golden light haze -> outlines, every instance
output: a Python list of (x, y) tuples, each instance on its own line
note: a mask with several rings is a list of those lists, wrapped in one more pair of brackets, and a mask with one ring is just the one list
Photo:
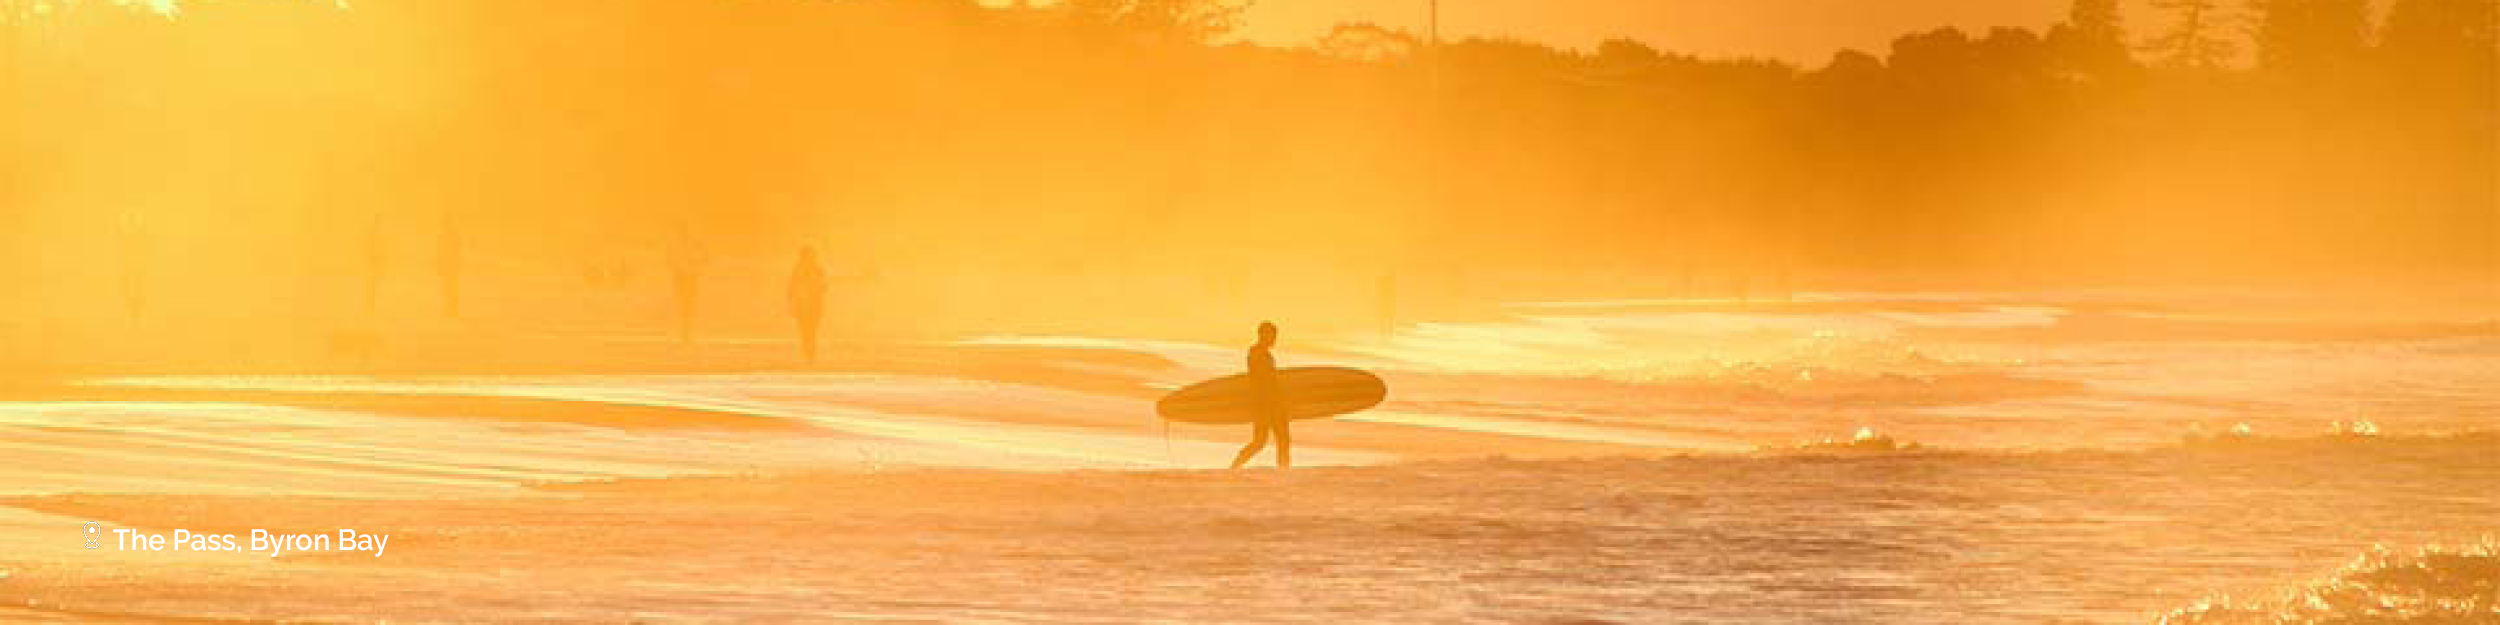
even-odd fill
[[(2500, 0), (1444, 0), (1441, 37), (1420, 33), (1426, 0), (0, 0), (0, 622), (570, 622), (887, 620), (924, 622), (2293, 623), (2490, 622), (2500, 570), (2500, 32)], [(249, 544), (268, 534), (389, 537), (386, 553)], [(214, 550), (188, 536), (242, 536), (245, 550)]]
[[(963, 1), (471, 2), (228, 2), (180, 4), (177, 18), (90, 6), (14, 22), (7, 31), (0, 209), (11, 332), (74, 354), (83, 340), (148, 336), (213, 352), (285, 335), (299, 353), (370, 322), (362, 292), (378, 283), (381, 320), (428, 317), (445, 224), (462, 232), (466, 322), (514, 330), (665, 320), (678, 224), (685, 224), (706, 283), (702, 315), (716, 332), (765, 334), (782, 322), (773, 295), (801, 245), (818, 245), (835, 277), (832, 325), (856, 333), (944, 334), (1023, 325), (1217, 329), (1268, 316), (1361, 328), (1389, 308), (1455, 308), (1566, 293), (1763, 296), (1884, 276), (2037, 285), (2161, 279), (2367, 284), (2484, 280), (2493, 268), (2491, 73), (2434, 20), (2386, 20), (2390, 44), (2343, 52), (2332, 68), (2170, 67), (2152, 51), (2101, 61), (2045, 28), (2064, 19), (2065, 2), (1444, 4), (1446, 49), (1435, 58), (1380, 32), (1369, 63), (1285, 33), (1344, 18), (1411, 26), (1390, 4), (1267, 3), (1241, 15), (1241, 33), (1262, 46), (1197, 46), (1186, 16), (1145, 15), (1116, 1), (998, 10)], [(1633, 35), (1656, 49), (1597, 46), (1600, 34)], [(2128, 19), (2132, 42), (2162, 29), (2161, 20)]]

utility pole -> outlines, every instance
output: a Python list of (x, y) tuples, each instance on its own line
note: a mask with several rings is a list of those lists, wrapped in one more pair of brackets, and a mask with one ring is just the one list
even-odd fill
[(1439, 8), (1440, 0), (1427, 0), (1427, 34), (1423, 51), (1427, 65), (1428, 81), (1432, 97), (1437, 104), (1440, 97), (1442, 82), (1441, 38), (1439, 36)]
[(1438, 34), (1438, 10), (1439, 0), (1428, 0), (1428, 44), (1436, 48), (1440, 41)]

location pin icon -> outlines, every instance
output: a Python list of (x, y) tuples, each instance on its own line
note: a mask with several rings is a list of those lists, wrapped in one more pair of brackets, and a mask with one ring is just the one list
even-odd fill
[(87, 549), (99, 549), (98, 538), (100, 534), (99, 524), (93, 521), (86, 523), (84, 531), (86, 541), (85, 545)]

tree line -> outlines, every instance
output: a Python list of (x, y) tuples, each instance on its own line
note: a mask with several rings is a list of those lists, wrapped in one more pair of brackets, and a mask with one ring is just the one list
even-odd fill
[[(1107, 267), (1209, 272), (1278, 258), (1389, 270), (1479, 265), (1652, 274), (2016, 271), (2101, 276), (2415, 270), (2427, 274), (2479, 270), (2495, 262), (2493, 0), (2393, 0), (2376, 12), (2363, 0), (2159, 0), (2132, 24), (2113, 0), (2076, 0), (2068, 19), (2047, 29), (1933, 30), (1902, 35), (1883, 50), (1841, 50), (1822, 64), (1698, 57), (1623, 38), (1581, 49), (1496, 37), (1434, 42), (1378, 25), (1344, 24), (1298, 47), (1240, 44), (1241, 4), (1212, 0), (1091, 0), (989, 8), (966, 0), (674, 2), (444, 0), (420, 3), (229, 2), (188, 6), (178, 18), (92, 9), (12, 40), (8, 200), (25, 230), (71, 225), (27, 216), (42, 206), (140, 207), (347, 259), (369, 212), (467, 210), (476, 229), (527, 233), (552, 255), (662, 240), (667, 223), (693, 217), (726, 243), (799, 238), (900, 270), (912, 265)], [(152, 185), (126, 185), (134, 162), (151, 162)]]

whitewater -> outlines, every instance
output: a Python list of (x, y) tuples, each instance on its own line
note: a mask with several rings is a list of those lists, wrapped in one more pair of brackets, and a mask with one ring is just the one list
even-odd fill
[[(887, 354), (850, 368), (451, 375), (113, 375), (65, 379), (0, 400), (0, 540), (0, 618), (471, 621), (552, 620), (1336, 621), (1627, 622), (2230, 622), (2226, 596), (2263, 602), (2345, 579), (2355, 557), (2428, 548), (2472, 551), (2500, 528), (2500, 325), (2477, 315), (2333, 316), (2131, 294), (1819, 293), (1769, 303), (1679, 299), (1519, 302), (1470, 318), (1402, 323), (1394, 332), (1302, 335), (1278, 351), (1283, 365), (1348, 365), (1380, 372), (1393, 390), (1379, 410), (1297, 426), (1294, 471), (1220, 472), (1246, 430), (1156, 422), (1152, 399), (1184, 383), (1239, 371), (1242, 346), (1158, 337), (1013, 332), (832, 348)], [(303, 553), (251, 558), (83, 551), (75, 528), (89, 521), (153, 532), (367, 532), (393, 535), (388, 555)], [(731, 361), (772, 341), (724, 339), (707, 346)], [(654, 337), (601, 335), (565, 341), (630, 343)]]

